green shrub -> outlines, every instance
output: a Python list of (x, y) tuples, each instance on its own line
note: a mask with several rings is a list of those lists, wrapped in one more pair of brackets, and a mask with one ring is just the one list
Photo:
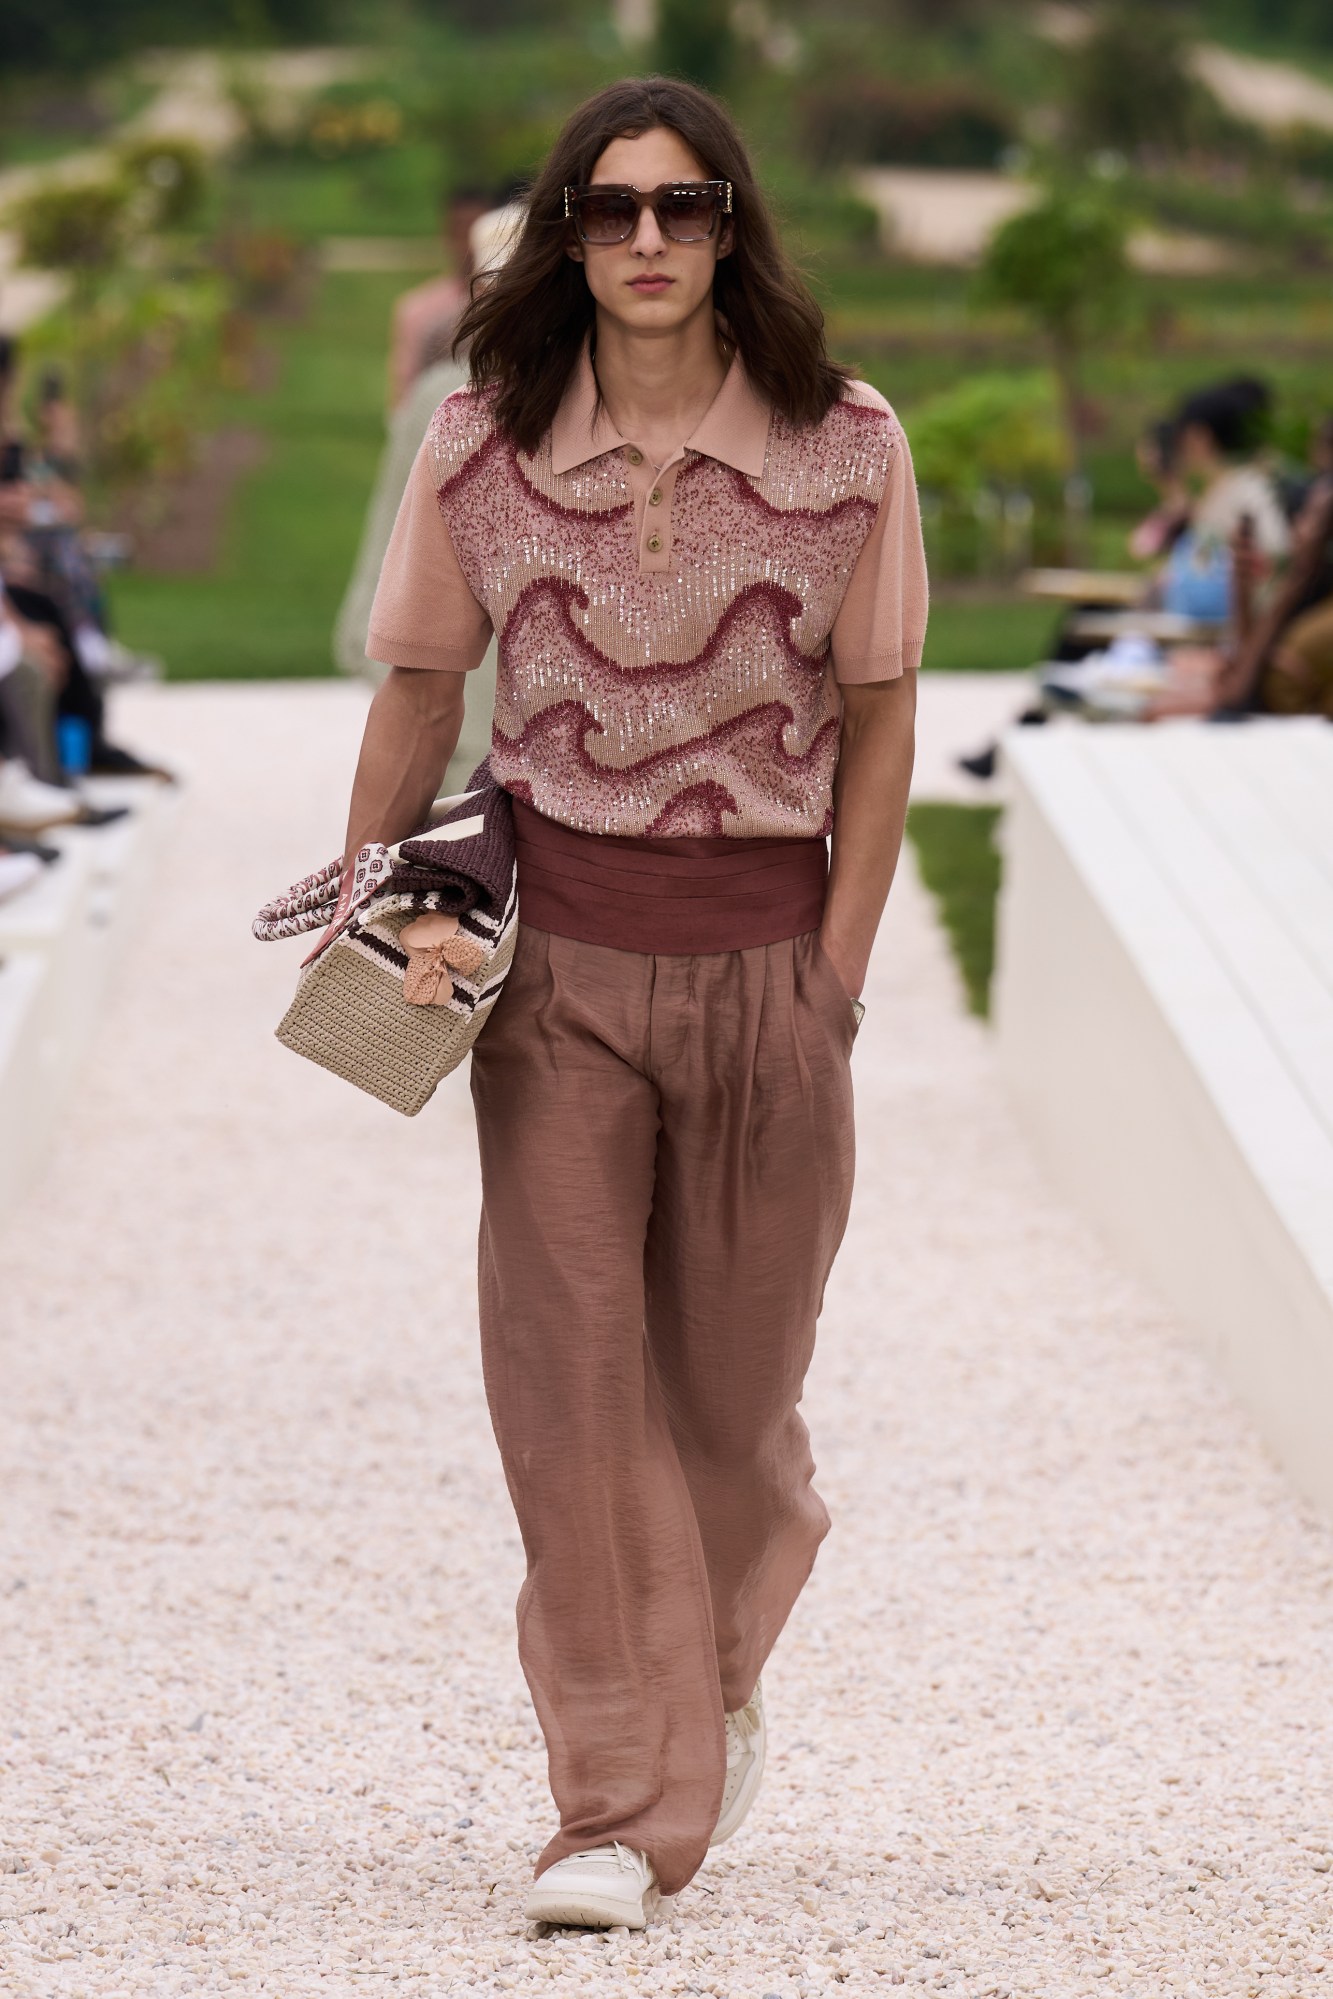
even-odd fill
[(1067, 142), (1080, 155), (1109, 150), (1133, 156), (1148, 148), (1175, 154), (1187, 148), (1201, 100), (1207, 97), (1189, 71), (1184, 25), (1169, 12), (1142, 0), (1121, 0), (1096, 18), (1089, 33), (1068, 50), (1064, 118)]
[(1279, 135), (1273, 145), (1279, 164), (1290, 172), (1317, 180), (1333, 181), (1333, 131), (1300, 123)]
[(148, 137), (123, 143), (116, 150), (116, 159), (123, 178), (143, 197), (142, 220), (148, 228), (179, 228), (193, 221), (204, 203), (209, 183), (209, 166), (202, 148), (189, 140), (173, 137)]
[(653, 52), (653, 67), (665, 74), (679, 76), (714, 92), (727, 88), (736, 69), (737, 47), (729, 9), (718, 0), (658, 0), (656, 37)]
[(387, 95), (366, 95), (362, 92), (354, 96), (328, 94), (307, 108), (302, 135), (303, 143), (318, 157), (328, 159), (376, 152), (398, 145), (404, 134), (404, 115), (398, 104)]
[(259, 159), (289, 153), (299, 142), (300, 122), (297, 107), (283, 101), (250, 69), (232, 60), (223, 66), (223, 86), (226, 98), (239, 123), (243, 150), (250, 158)]
[(625, 71), (623, 52), (609, 43), (605, 47), (572, 34), (500, 36), (475, 41), (440, 30), (421, 31), (414, 47), (410, 93), (406, 101), (412, 130), (438, 148), (444, 185), (500, 188), (533, 175), (567, 116), (585, 96)]
[(83, 273), (106, 272), (121, 258), (131, 231), (131, 184), (121, 179), (73, 182), (53, 182), (37, 187), (11, 205), (8, 218), (19, 238), (19, 259), (24, 265)]
[(1130, 218), (1124, 208), (1092, 183), (1053, 184), (1038, 205), (1016, 214), (995, 231), (985, 253), (977, 286), (980, 299), (1019, 307), (1046, 339), (1059, 384), (1073, 471), (1080, 472), (1086, 424), (1081, 380), (1091, 342), (1125, 315), (1133, 289), (1127, 251)]
[(788, 154), (765, 150), (756, 155), (758, 177), (785, 236), (798, 255), (813, 256), (832, 250), (878, 256), (881, 226), (877, 209), (835, 177), (812, 173)]
[(1019, 373), (985, 373), (966, 376), (956, 387), (913, 407), (910, 430), (917, 482), (949, 500), (970, 502), (983, 487), (1020, 489), (1052, 496), (1057, 494), (1070, 462), (1054, 380), (1047, 370), (1035, 370)]
[(237, 304), (246, 308), (262, 308), (280, 299), (296, 275), (302, 260), (302, 248), (295, 236), (286, 230), (235, 222), (222, 229), (209, 246), (209, 257), (215, 269), (227, 279)]
[(104, 492), (182, 466), (197, 435), (196, 411), (204, 391), (217, 381), (230, 299), (226, 284), (211, 273), (184, 279), (169, 279), (138, 269), (124, 269), (104, 281), (93, 294), (62, 307), (25, 335), (25, 357), (31, 369), (56, 360), (69, 372), (72, 392), (83, 421), (92, 483)]
[(808, 86), (798, 95), (797, 104), (805, 151), (817, 168), (826, 170), (853, 162), (908, 164), (936, 167), (991, 168), (1018, 136), (1017, 122), (1004, 105), (989, 93), (968, 84), (906, 85), (876, 74), (844, 74)]
[(1163, 226), (1203, 232), (1246, 245), (1267, 263), (1314, 270), (1324, 267), (1333, 257), (1333, 223), (1324, 204), (1314, 208), (1298, 206), (1285, 182), (1272, 172), (1239, 178), (1228, 185), (1211, 178), (1175, 173), (1131, 179), (1126, 188), (1138, 208)]

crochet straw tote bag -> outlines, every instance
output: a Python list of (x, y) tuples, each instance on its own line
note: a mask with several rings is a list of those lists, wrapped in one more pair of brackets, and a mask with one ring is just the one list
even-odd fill
[[(411, 1117), (420, 1111), (442, 1079), (463, 1061), (501, 993), (514, 951), (519, 919), (511, 805), (483, 762), (462, 794), (436, 801), (426, 828), (396, 846), (368, 845), (355, 858), (355, 892), (338, 928), (301, 970), (296, 992), (275, 1033), (284, 1045)], [(264, 942), (327, 928), (337, 912), (342, 866), (335, 860), (265, 906), (253, 922), (253, 934)], [(409, 926), (426, 914), (446, 921), (423, 927), (431, 941), (417, 949)]]

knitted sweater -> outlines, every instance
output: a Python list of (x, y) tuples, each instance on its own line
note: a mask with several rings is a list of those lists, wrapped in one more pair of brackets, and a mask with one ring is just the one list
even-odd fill
[(546, 816), (580, 831), (647, 836), (809, 836), (830, 830), (841, 702), (837, 683), (889, 679), (920, 663), (928, 592), (907, 440), (888, 404), (869, 386), (854, 383), (818, 426), (797, 431), (756, 394), (737, 358), (704, 421), (661, 469), (609, 422), (586, 354), (552, 428), (534, 454), (519, 452), (494, 425), (490, 395), (462, 389), (439, 406), (415, 463), (388, 548), (370, 621), (367, 653), (394, 665), (466, 670), (480, 661), (493, 628), (500, 642), (491, 760), (497, 782)]

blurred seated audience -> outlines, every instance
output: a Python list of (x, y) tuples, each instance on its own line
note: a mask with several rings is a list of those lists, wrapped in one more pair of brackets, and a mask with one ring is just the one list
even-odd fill
[(1239, 531), (1244, 527), (1249, 549), (1267, 566), (1284, 560), (1291, 547), (1291, 533), (1273, 479), (1258, 460), (1271, 416), (1271, 390), (1255, 378), (1239, 378), (1198, 391), (1184, 400), (1174, 417), (1173, 466), (1188, 501), (1188, 519), (1170, 546), (1153, 595), (1162, 609), (1204, 622), (1226, 623), (1233, 610), (1233, 549)]
[(1157, 503), (1129, 535), (1127, 545), (1132, 560), (1149, 563), (1165, 556), (1189, 525), (1190, 497), (1177, 464), (1177, 429), (1173, 420), (1167, 419), (1150, 423), (1137, 441), (1135, 455), (1141, 478), (1157, 493)]
[[(1084, 604), (1067, 611), (1041, 675), (1038, 702), (1016, 718), (1021, 725), (1041, 725), (1061, 711), (1096, 719), (1153, 720), (1176, 715), (1246, 712), (1256, 706), (1275, 713), (1328, 712), (1333, 673), (1333, 647), (1325, 611), (1333, 567), (1333, 426), (1325, 425), (1316, 444), (1316, 472), (1293, 530), (1275, 481), (1260, 457), (1271, 417), (1271, 390), (1255, 377), (1236, 377), (1191, 393), (1166, 422), (1152, 426), (1138, 443), (1139, 466), (1158, 492), (1158, 504), (1130, 536), (1130, 554), (1159, 564), (1144, 590), (1141, 607), (1227, 629), (1227, 645), (1179, 646), (1168, 652), (1126, 620), (1126, 630), (1108, 646), (1079, 630), (1079, 613), (1118, 607)], [(980, 778), (994, 775), (998, 744), (957, 760), (961, 768)]]
[(1247, 523), (1241, 522), (1233, 543), (1239, 602), (1228, 644), (1220, 648), (1197, 648), (1173, 662), (1175, 684), (1164, 689), (1149, 709), (1149, 718), (1196, 713), (1229, 717), (1254, 712), (1282, 715), (1316, 714), (1333, 721), (1333, 415), (1321, 423), (1311, 443), (1312, 477), (1305, 488), (1291, 532), (1292, 558), (1264, 605), (1256, 607), (1253, 584), (1262, 574), (1262, 562), (1254, 562)]
[[(35, 439), (23, 436), (15, 415), (19, 349), (11, 336), (0, 335), (0, 585), (5, 650), (12, 656), (0, 676), (0, 827), (27, 829), (71, 821), (96, 824), (125, 810), (95, 811), (70, 791), (85, 774), (170, 775), (108, 740), (104, 686), (144, 665), (111, 638), (100, 579), (83, 531), (84, 503), (78, 483), (81, 455), (77, 418), (58, 374), (50, 370), (42, 379)], [(63, 811), (39, 792), (61, 791)]]

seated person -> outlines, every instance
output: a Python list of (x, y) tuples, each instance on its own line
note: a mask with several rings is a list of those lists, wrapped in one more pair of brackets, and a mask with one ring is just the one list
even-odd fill
[[(43, 782), (36, 769), (51, 734), (44, 668), (56, 669), (59, 663), (49, 634), (27, 624), (13, 608), (0, 583), (0, 839), (6, 852), (12, 855), (23, 841), (56, 825), (70, 823), (79, 816), (80, 802), (71, 791)], [(11, 888), (24, 885), (32, 870), (4, 870)], [(33, 692), (37, 694), (34, 714)]]
[[(1139, 460), (1160, 493), (1161, 504), (1131, 539), (1131, 553), (1158, 553), (1163, 559), (1144, 591), (1143, 606), (1219, 626), (1235, 620), (1242, 596), (1248, 606), (1258, 585), (1290, 551), (1292, 535), (1274, 483), (1257, 458), (1271, 411), (1271, 391), (1258, 379), (1238, 376), (1187, 395), (1168, 423), (1154, 427), (1139, 444)], [(1211, 647), (1178, 648), (1164, 662), (1154, 643), (1128, 633), (1103, 653), (1102, 642), (1079, 635), (1071, 619), (1052, 649), (1045, 678), (1038, 703), (1016, 718), (1021, 725), (1039, 725), (1059, 710), (1149, 720), (1165, 715), (1207, 713), (1213, 706), (1221, 656)], [(957, 760), (960, 767), (979, 778), (994, 775), (997, 744)]]
[(1165, 557), (1188, 527), (1192, 502), (1177, 462), (1178, 433), (1173, 418), (1151, 422), (1140, 435), (1135, 448), (1136, 461), (1141, 477), (1157, 494), (1157, 503), (1128, 536), (1127, 549), (1133, 561), (1146, 563)]
[[(26, 537), (0, 528), (0, 580), (8, 606), (28, 632), (27, 654), (36, 669), (28, 690), (28, 742), (25, 758), (39, 777), (57, 783), (67, 775), (151, 775), (169, 779), (170, 773), (144, 761), (107, 739), (104, 694), (85, 666), (74, 629), (61, 598), (51, 592)], [(60, 750), (60, 724), (67, 719), (79, 723), (87, 754), (79, 769), (66, 773)]]
[(1185, 400), (1174, 417), (1176, 470), (1191, 497), (1188, 523), (1170, 548), (1154, 594), (1161, 608), (1204, 622), (1226, 623), (1233, 609), (1233, 546), (1244, 524), (1246, 539), (1262, 562), (1270, 566), (1286, 558), (1291, 544), (1290, 530), (1271, 477), (1255, 458), (1270, 411), (1270, 393), (1260, 381), (1241, 378), (1197, 392)]
[(1254, 576), (1263, 563), (1251, 561), (1248, 534), (1239, 530), (1234, 561), (1238, 577), (1238, 618), (1230, 647), (1183, 650), (1173, 661), (1172, 684), (1150, 705), (1149, 720), (1169, 714), (1323, 714), (1333, 719), (1333, 416), (1322, 423), (1312, 442), (1313, 476), (1292, 529), (1292, 559), (1265, 606), (1256, 613), (1252, 604)]

